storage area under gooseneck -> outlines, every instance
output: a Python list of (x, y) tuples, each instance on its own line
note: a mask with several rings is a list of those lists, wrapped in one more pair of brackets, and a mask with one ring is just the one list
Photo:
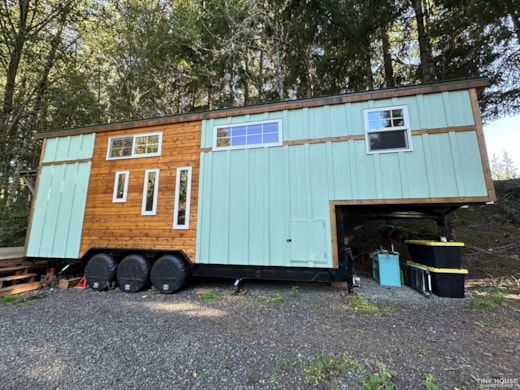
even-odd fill
[(422, 240), (406, 240), (411, 260), (408, 264), (414, 268), (422, 269), (429, 274), (431, 286), (431, 291), (436, 295), (441, 297), (460, 298), (464, 298), (464, 280), (469, 270), (461, 268), (461, 253), (460, 248), (465, 245), (461, 242), (442, 242)]

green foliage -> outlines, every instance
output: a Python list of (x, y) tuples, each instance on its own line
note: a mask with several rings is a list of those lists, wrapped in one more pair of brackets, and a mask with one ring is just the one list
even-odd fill
[(20, 299), (20, 295), (19, 294), (15, 294), (13, 295), (9, 295), (1, 297), (0, 298), (0, 304), (12, 303), (17, 301)]
[(220, 300), (225, 299), (229, 296), (226, 292), (218, 293), (214, 291), (210, 291), (201, 295), (201, 299), (206, 303), (210, 302), (214, 302)]
[(328, 383), (336, 378), (340, 378), (345, 376), (352, 371), (360, 372), (364, 369), (364, 365), (358, 360), (353, 358), (345, 353), (327, 356), (322, 353), (316, 353), (313, 360), (304, 364), (303, 369), (303, 380), (307, 383), (317, 384), (325, 382)]
[(198, 375), (202, 378), (203, 378), (209, 375), (210, 371), (205, 369), (202, 369), (198, 371)]
[[(293, 379), (299, 372), (305, 388), (309, 387), (313, 388), (328, 389), (344, 387), (343, 380), (348, 379), (349, 389), (351, 384), (357, 389), (372, 390), (394, 390), (398, 389), (396, 382), (398, 372), (389, 368), (380, 361), (375, 361), (375, 368), (369, 367), (359, 360), (346, 353), (327, 354), (322, 352), (317, 352), (312, 356), (305, 356), (299, 355), (298, 361), (292, 361), (285, 358), (276, 359), (276, 373), (271, 375), (270, 384), (275, 387), (280, 384), (284, 385), (283, 377), (289, 373)], [(426, 373), (424, 381), (416, 384), (416, 388), (424, 388), (428, 390), (438, 390), (439, 386), (434, 383), (432, 374)]]
[(486, 289), (483, 295), (473, 298), (470, 302), (470, 307), (477, 310), (485, 312), (490, 312), (494, 310), (499, 306), (504, 304), (507, 299), (506, 292), (505, 288), (497, 286), (493, 286)]
[[(509, 223), (520, 225), (520, 179), (496, 182), (495, 186), (497, 189), (497, 199), (496, 206), (502, 213), (497, 217)], [(501, 191), (498, 191), (499, 187)]]
[(496, 326), (496, 322), (492, 321), (483, 321), (479, 320), (474, 323), (482, 328), (486, 328), (488, 327), (492, 328)]
[(283, 371), (289, 371), (295, 365), (287, 359), (283, 358), (279, 358), (278, 360), (277, 358), (276, 364), (277, 368), (278, 368)]
[(30, 201), (25, 193), (20, 193), (18, 197), (8, 205), (6, 199), (0, 198), (0, 221), (3, 221), (0, 225), (0, 247), (8, 247), (23, 246), (25, 242), (25, 238), (30, 208)]
[(423, 382), (425, 389), (426, 390), (440, 390), (440, 387), (433, 382), (433, 375), (429, 373), (427, 373), (425, 377), (425, 381)]
[(18, 294), (12, 294), (14, 295), (9, 295), (2, 297), (0, 297), (0, 304), (12, 305), (16, 307), (25, 307), (33, 305), (37, 303), (37, 299), (35, 298), (26, 298), (22, 295)]
[(295, 297), (299, 297), (300, 293), (299, 288), (298, 286), (292, 286), (291, 289), (290, 293), (292, 297), (297, 298)]
[(390, 315), (396, 309), (395, 305), (381, 306), (375, 304), (371, 304), (366, 301), (363, 297), (355, 295), (351, 297), (347, 301), (349, 302), (351, 309), (357, 312), (362, 313), (366, 313), (376, 315), (384, 315), (382, 316)]
[(397, 372), (387, 369), (383, 363), (377, 362), (378, 371), (369, 375), (363, 385), (363, 390), (397, 390), (397, 385), (392, 380), (397, 376)]
[(508, 153), (504, 149), (501, 161), (494, 153), (491, 162), (491, 172), (493, 180), (508, 180), (517, 178), (516, 168), (514, 165), (514, 161), (509, 157)]
[(275, 296), (265, 296), (261, 295), (257, 297), (257, 300), (261, 302), (265, 303), (269, 305), (275, 305), (280, 303), (283, 302), (284, 298), (283, 297), (280, 293), (276, 293)]
[(400, 225), (396, 224), (380, 224), (378, 230), (381, 233), (388, 236), (391, 240), (403, 241), (413, 236), (414, 232), (410, 227)]

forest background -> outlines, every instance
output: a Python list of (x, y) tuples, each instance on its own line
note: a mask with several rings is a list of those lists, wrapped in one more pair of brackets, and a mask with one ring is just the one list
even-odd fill
[(31, 195), (20, 174), (37, 169), (41, 146), (35, 134), (57, 129), (270, 102), (330, 95), (454, 79), (488, 76), (492, 84), (480, 97), (482, 116), (487, 121), (520, 112), (520, 0), (151, 0), (2, 0), (0, 4), (0, 158), (0, 246), (24, 245)]

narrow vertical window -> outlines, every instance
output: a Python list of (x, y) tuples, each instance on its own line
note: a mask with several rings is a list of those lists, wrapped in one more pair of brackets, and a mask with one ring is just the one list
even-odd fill
[(126, 202), (127, 198), (127, 192), (129, 176), (129, 171), (117, 171), (115, 175), (114, 187), (113, 194), (113, 202)]
[(159, 169), (149, 169), (145, 171), (145, 175), (143, 192), (142, 215), (155, 215), (157, 206), (157, 198), (159, 178)]
[(175, 204), (174, 209), (174, 229), (189, 229), (190, 198), (192, 169), (191, 167), (177, 167), (176, 182)]

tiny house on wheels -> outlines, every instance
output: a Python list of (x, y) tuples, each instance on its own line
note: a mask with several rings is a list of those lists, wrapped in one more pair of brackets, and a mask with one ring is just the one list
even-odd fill
[(25, 258), (84, 263), (88, 286), (101, 290), (117, 279), (122, 290), (132, 292), (143, 288), (149, 279), (162, 294), (178, 291), (188, 276), (320, 281), (347, 281), (349, 257), (337, 254), (345, 236), (351, 236), (360, 223), (369, 218), (432, 218), (442, 224), (445, 215), (464, 204), (495, 201), (477, 98), (479, 91), (488, 85), (488, 80), (480, 78), (243, 107), (58, 131), (40, 134), (43, 146), (25, 250)]

